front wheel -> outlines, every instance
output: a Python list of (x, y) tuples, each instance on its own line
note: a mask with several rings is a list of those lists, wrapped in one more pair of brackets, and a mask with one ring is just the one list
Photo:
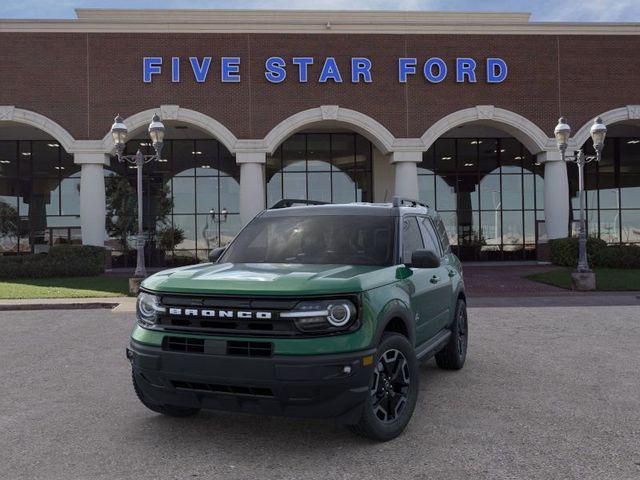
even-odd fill
[(385, 334), (378, 348), (375, 367), (370, 380), (369, 393), (363, 407), (362, 416), (357, 424), (348, 426), (353, 433), (379, 441), (388, 441), (398, 436), (405, 428), (411, 419), (417, 399), (419, 388), (419, 374), (418, 363), (412, 346), (404, 336), (397, 334)]
[(468, 340), (468, 320), (467, 316), (466, 303), (463, 299), (459, 299), (456, 306), (455, 317), (451, 326), (451, 335), (449, 341), (442, 350), (435, 355), (436, 362), (439, 368), (450, 370), (458, 370), (463, 367), (466, 359)]

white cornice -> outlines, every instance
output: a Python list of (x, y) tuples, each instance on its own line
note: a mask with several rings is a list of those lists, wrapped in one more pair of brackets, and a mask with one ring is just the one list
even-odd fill
[(77, 19), (63, 20), (44, 20), (0, 19), (0, 32), (75, 32), (180, 33), (283, 33), (344, 34), (348, 33), (367, 34), (435, 34), (585, 35), (640, 35), (640, 23), (571, 23), (529, 22), (529, 13), (453, 12), (354, 11), (245, 10), (143, 10), (77, 9)]

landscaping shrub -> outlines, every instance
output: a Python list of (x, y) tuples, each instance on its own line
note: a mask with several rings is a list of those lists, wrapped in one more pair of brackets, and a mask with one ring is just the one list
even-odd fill
[(640, 246), (630, 245), (612, 245), (596, 252), (595, 253), (593, 259), (593, 266), (596, 267), (621, 268), (640, 268)]
[[(574, 237), (568, 238), (549, 240), (551, 256), (550, 257), (552, 263), (561, 266), (568, 266), (572, 267), (577, 265), (579, 248), (578, 243), (578, 238)], [(600, 239), (590, 236), (587, 240), (587, 256), (590, 263), (592, 262), (595, 253), (608, 247), (606, 242)]]
[[(587, 254), (590, 267), (617, 268), (640, 268), (640, 246), (630, 245), (607, 245), (605, 241), (590, 236), (587, 241)], [(575, 267), (578, 261), (578, 238), (567, 238), (550, 240), (551, 258), (551, 262), (556, 265), (562, 266)]]
[(52, 247), (48, 253), (10, 256), (0, 256), (0, 278), (10, 279), (25, 278), (68, 277), (83, 276), (94, 276), (104, 273), (105, 249), (101, 247), (91, 246), (60, 245)]

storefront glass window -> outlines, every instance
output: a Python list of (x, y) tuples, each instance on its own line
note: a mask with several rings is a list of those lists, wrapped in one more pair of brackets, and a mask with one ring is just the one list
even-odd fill
[[(640, 217), (638, 213), (640, 206), (640, 139), (632, 137), (614, 137), (608, 136), (600, 163), (591, 162), (585, 170), (585, 182), (588, 229), (589, 234), (600, 238), (611, 244), (622, 243), (640, 243)], [(578, 177), (577, 167), (570, 162), (567, 166), (572, 209), (571, 214), (572, 231), (576, 233), (578, 228), (579, 212)], [(584, 146), (585, 152), (593, 152), (590, 139)]]
[(418, 166), (420, 198), (436, 208), (442, 216), (448, 231), (454, 251), (465, 260), (492, 260), (533, 258), (537, 241), (536, 227), (537, 219), (543, 219), (543, 186), (542, 169), (535, 164), (535, 159), (517, 140), (509, 138), (443, 138), (436, 141), (430, 150), (424, 154), (422, 163)]
[[(213, 139), (197, 139), (193, 140), (165, 140), (161, 162), (156, 161), (146, 164), (143, 169), (143, 175), (145, 231), (149, 232), (149, 241), (145, 250), (147, 265), (156, 266), (191, 263), (201, 260), (206, 260), (211, 249), (229, 243), (239, 230), (239, 169), (234, 158), (223, 145)], [(125, 235), (128, 251), (124, 256), (123, 238), (111, 231), (107, 244), (113, 251), (114, 266), (135, 266), (135, 257), (132, 236)], [(127, 164), (120, 164), (114, 156), (111, 161), (111, 168), (104, 170), (107, 181), (107, 201), (109, 204), (109, 183), (125, 177), (131, 192), (135, 195), (136, 169)], [(139, 148), (146, 154), (152, 153), (152, 148), (147, 139), (129, 141), (125, 153), (134, 153)], [(172, 233), (182, 234), (174, 237)]]
[(45, 252), (53, 245), (73, 243), (80, 243), (79, 195), (79, 167), (73, 163), (73, 159), (55, 140), (21, 141), (6, 141), (0, 141), (0, 254), (10, 254), (40, 252)]
[(285, 141), (272, 155), (267, 157), (266, 170), (266, 203), (268, 208), (283, 198), (316, 200), (334, 203), (347, 203), (357, 201), (372, 202), (372, 145), (367, 139), (355, 133), (303, 133), (294, 135)]

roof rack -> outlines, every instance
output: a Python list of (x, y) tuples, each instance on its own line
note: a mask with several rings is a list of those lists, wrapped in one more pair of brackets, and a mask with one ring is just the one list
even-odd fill
[(318, 201), (314, 200), (302, 199), (281, 199), (273, 205), (270, 209), (278, 209), (287, 208), (295, 206), (310, 205), (325, 205), (330, 203), (328, 202)]
[(414, 199), (411, 199), (398, 196), (394, 196), (392, 200), (392, 207), (408, 206), (413, 207), (421, 206), (428, 209), (429, 207), (427, 204)]

